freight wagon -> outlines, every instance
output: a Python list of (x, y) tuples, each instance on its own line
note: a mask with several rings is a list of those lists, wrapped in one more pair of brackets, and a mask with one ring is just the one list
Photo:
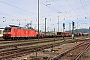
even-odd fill
[(72, 35), (72, 33), (66, 32), (57, 32), (57, 36), (64, 37), (71, 37)]

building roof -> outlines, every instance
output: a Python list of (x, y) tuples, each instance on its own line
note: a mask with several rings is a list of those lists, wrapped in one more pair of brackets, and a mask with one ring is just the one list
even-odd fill
[(0, 29), (4, 29), (5, 28), (0, 28)]

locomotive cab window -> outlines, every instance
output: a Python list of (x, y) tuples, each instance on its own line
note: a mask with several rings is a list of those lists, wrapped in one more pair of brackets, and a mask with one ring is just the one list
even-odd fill
[(9, 28), (5, 28), (5, 31), (11, 31), (11, 28), (7, 27)]
[(31, 27), (28, 27), (28, 29), (35, 30)]

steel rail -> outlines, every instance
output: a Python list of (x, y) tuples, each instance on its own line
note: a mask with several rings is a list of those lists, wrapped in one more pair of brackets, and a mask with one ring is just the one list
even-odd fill
[[(39, 43), (48, 42), (59, 41), (57, 40), (48, 40), (46, 41), (42, 41), (38, 42), (40, 41), (34, 42), (30, 42), (24, 43), (14, 44), (10, 45), (0, 46), (0, 49), (11, 48), (15, 48), (19, 46), (24, 46), (31, 45)], [(82, 41), (88, 41), (90, 39), (83, 40), (85, 39), (81, 40), (77, 39), (76, 40), (72, 40), (61, 42), (62, 43), (67, 43), (65, 42), (70, 43)]]
[(90, 43), (78, 54), (74, 59), (74, 60), (78, 60), (83, 53), (90, 47)]
[(83, 42), (79, 44), (63, 52), (56, 56), (55, 56), (49, 60), (54, 60), (59, 58), (63, 56), (69, 52), (79, 47), (87, 44), (88, 43), (84, 44), (84, 42)]
[[(5, 51), (7, 52), (3, 54), (3, 53), (0, 54), (1, 56), (0, 55), (0, 60), (6, 59), (14, 57), (17, 57), (23, 55), (29, 54), (33, 52), (34, 52), (34, 50), (40, 51), (41, 50), (49, 48), (52, 48), (51, 44), (46, 44), (48, 45), (35, 46), (28, 48), (17, 49), (12, 51), (13, 50), (9, 51)], [(54, 42), (53, 47), (55, 46), (59, 46), (61, 44), (59, 43), (55, 43)], [(14, 53), (11, 53), (12, 52)]]
[[(34, 46), (22, 48), (17, 49), (19, 48), (15, 49), (17, 50), (13, 49), (10, 49), (6, 51), (0, 51), (1, 52), (3, 53), (0, 54), (0, 56), (1, 54), (0, 59), (5, 59), (19, 56), (20, 55), (29, 54), (35, 50), (40, 51), (44, 49), (51, 48), (52, 48), (53, 45), (53, 47), (58, 46), (67, 42), (62, 42), (60, 43), (48, 44), (46, 45)], [(70, 42), (70, 41), (69, 40), (69, 42)], [(52, 46), (51, 47), (51, 45), (52, 45)], [(12, 52), (13, 52), (13, 53), (12, 54)], [(25, 52), (25, 53), (24, 54), (24, 52)], [(3, 56), (2, 57), (2, 55), (3, 55)]]
[[(25, 48), (17, 48), (16, 50), (14, 49), (14, 50), (10, 49), (8, 51), (4, 51), (4, 52), (7, 52), (3, 54), (3, 53), (2, 53), (2, 55), (0, 56), (0, 59), (7, 59), (7, 58), (17, 57), (25, 54), (29, 54), (35, 50), (40, 51), (44, 49), (47, 49), (47, 48), (52, 48), (52, 46), (55, 47), (55, 46), (60, 46), (60, 45), (65, 43), (75, 42), (76, 41), (60, 42), (61, 43), (47, 44), (47, 45), (40, 45), (40, 46), (31, 46), (31, 47), (25, 47)], [(3, 51), (0, 51), (0, 52), (3, 52)], [(13, 53), (11, 53), (12, 51)], [(53, 45), (51, 46), (51, 45)], [(11, 50), (11, 51), (10, 51)], [(25, 52), (25, 53), (24, 53)], [(3, 56), (2, 56), (3, 55)]]

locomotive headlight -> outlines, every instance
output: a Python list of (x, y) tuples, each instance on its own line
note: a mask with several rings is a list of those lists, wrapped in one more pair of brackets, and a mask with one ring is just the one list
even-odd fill
[(7, 33), (10, 34), (10, 32)]
[(6, 34), (6, 32), (2, 33), (5, 34)]
[(2, 34), (10, 34), (10, 32), (5, 32)]

